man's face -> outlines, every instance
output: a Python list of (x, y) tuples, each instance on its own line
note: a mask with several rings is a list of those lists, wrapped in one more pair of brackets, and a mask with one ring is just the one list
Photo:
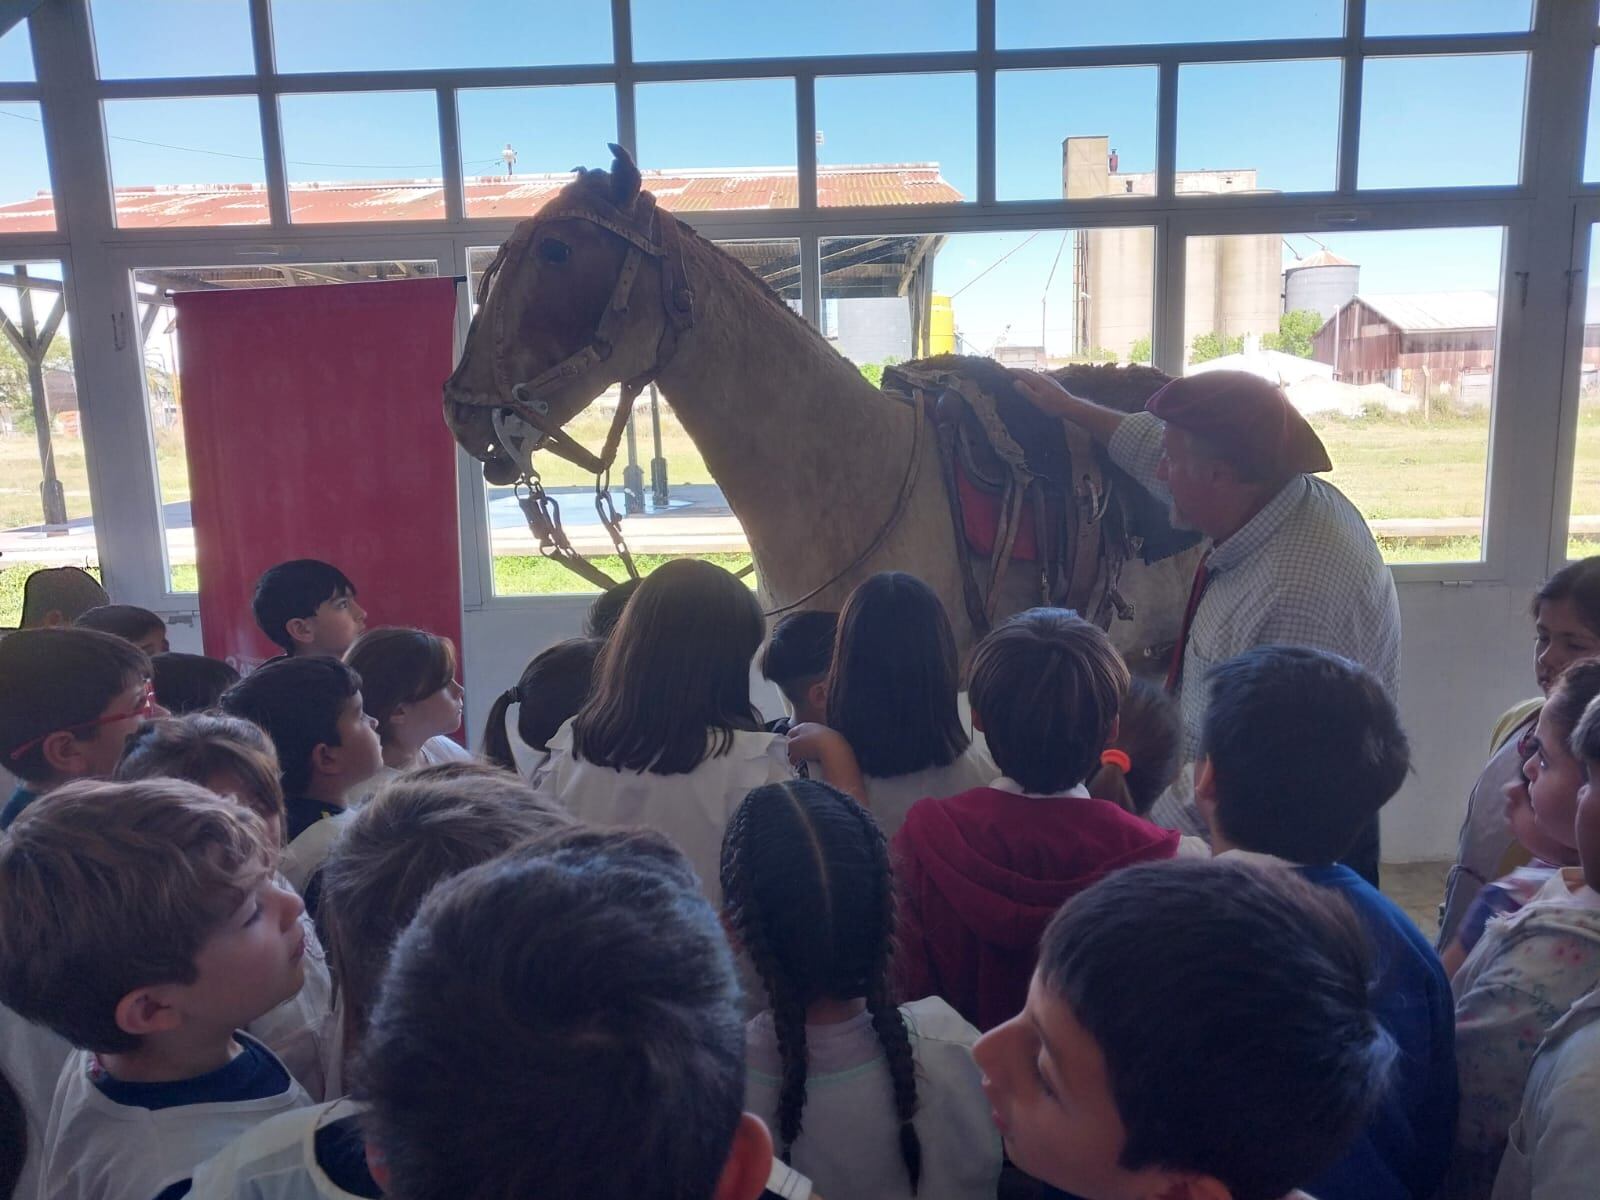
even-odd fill
[(1166, 428), (1163, 441), (1163, 456), (1157, 467), (1157, 478), (1166, 483), (1172, 496), (1170, 519), (1175, 528), (1211, 533), (1218, 496), (1220, 463), (1197, 452), (1184, 431), (1169, 424)]

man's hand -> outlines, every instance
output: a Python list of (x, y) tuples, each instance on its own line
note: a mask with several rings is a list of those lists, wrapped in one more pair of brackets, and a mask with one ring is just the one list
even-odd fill
[(1108, 444), (1126, 415), (1074, 395), (1047, 374), (1014, 367), (1010, 372), (1018, 392), (1041, 412), (1068, 420), (1082, 427), (1098, 441)]

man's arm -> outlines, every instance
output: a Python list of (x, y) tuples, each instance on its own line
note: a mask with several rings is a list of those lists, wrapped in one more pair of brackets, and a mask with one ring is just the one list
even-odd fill
[(1068, 420), (1086, 430), (1094, 440), (1106, 446), (1114, 462), (1160, 502), (1171, 503), (1171, 490), (1155, 475), (1162, 457), (1165, 426), (1159, 419), (1147, 413), (1124, 413), (1072, 394), (1052, 378), (1042, 373), (1014, 368), (1010, 373), (1020, 394), (1042, 412)]

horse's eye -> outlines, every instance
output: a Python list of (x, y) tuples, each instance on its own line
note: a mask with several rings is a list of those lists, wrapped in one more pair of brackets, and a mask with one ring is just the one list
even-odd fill
[(544, 262), (552, 264), (561, 264), (566, 262), (570, 255), (570, 248), (564, 243), (554, 238), (544, 238), (538, 245), (538, 256)]

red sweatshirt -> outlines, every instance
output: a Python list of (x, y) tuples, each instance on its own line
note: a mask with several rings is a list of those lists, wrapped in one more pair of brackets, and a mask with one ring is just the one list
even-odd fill
[(1130, 814), (1110, 802), (1078, 796), (1039, 798), (979, 787), (946, 799), (924, 799), (915, 804), (891, 844), (901, 897), (897, 975), (903, 1000), (939, 995), (980, 1030), (989, 1030), (1023, 1009), (1043, 930), (1064, 902), (1113, 871), (1132, 864), (1172, 858), (1180, 836)]

